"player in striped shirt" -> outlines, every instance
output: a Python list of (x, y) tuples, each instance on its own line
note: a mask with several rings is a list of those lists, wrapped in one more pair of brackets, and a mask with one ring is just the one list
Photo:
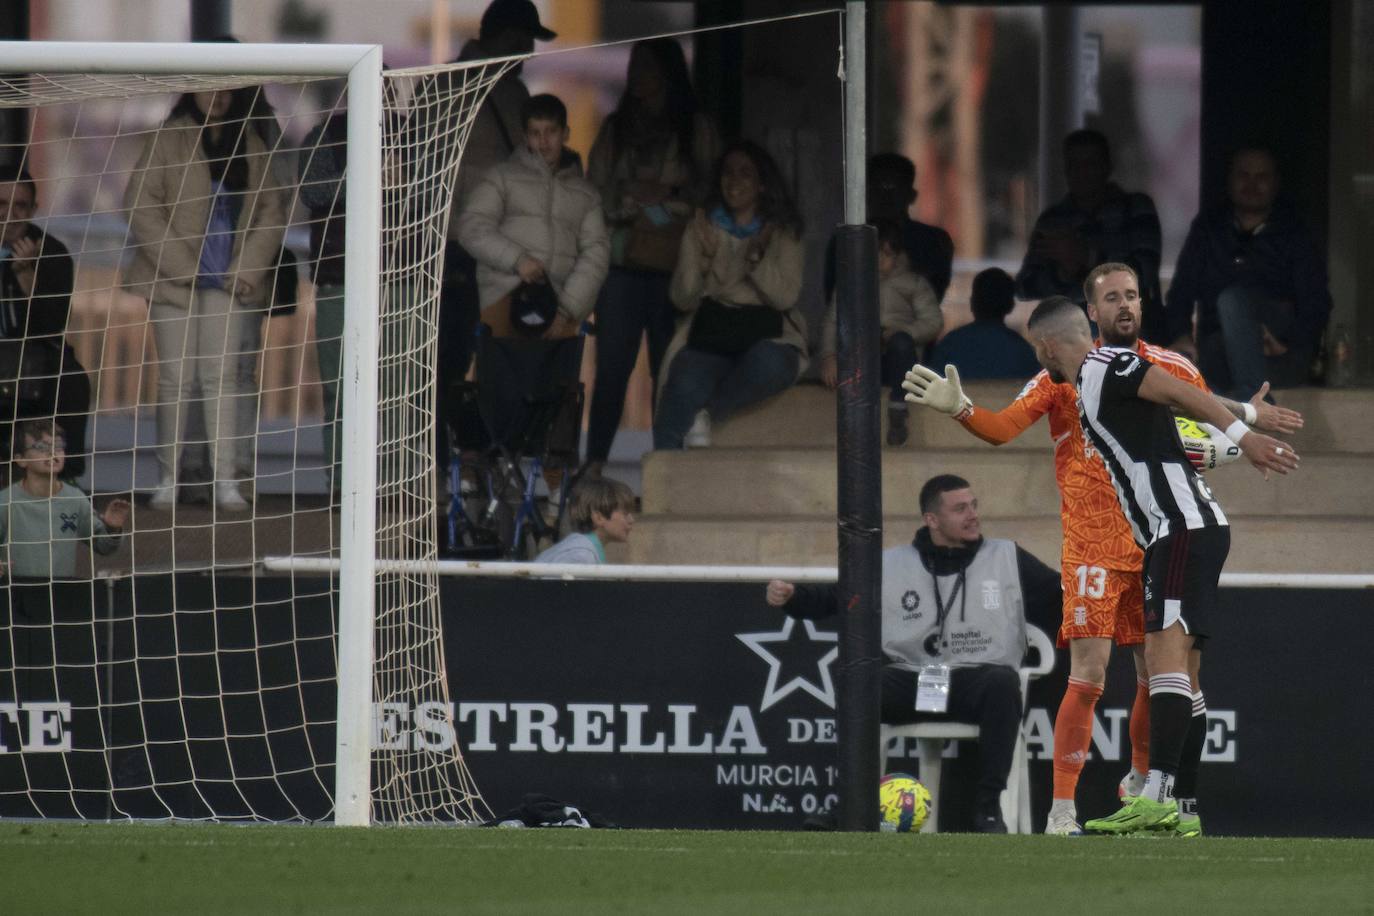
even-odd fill
[[(907, 377), (908, 400), (953, 414), (972, 434), (994, 445), (1005, 444), (1047, 414), (1053, 441), (1063, 529), (1061, 566), (1064, 600), (1059, 646), (1069, 646), (1071, 663), (1068, 686), (1055, 721), (1053, 801), (1046, 832), (1068, 835), (1079, 832), (1074, 794), (1090, 748), (1094, 709), (1103, 689), (1112, 643), (1135, 650), (1137, 690), (1131, 713), (1132, 768), (1122, 782), (1123, 795), (1137, 794), (1148, 769), (1148, 682), (1141, 648), (1144, 638), (1141, 551), (1122, 515), (1107, 472), (1082, 435), (1074, 385), (1054, 382), (1045, 371), (1033, 378), (1009, 406), (997, 412), (973, 406), (958, 388), (957, 370), (946, 366), (946, 379), (919, 365)], [(1104, 343), (1133, 348), (1140, 356), (1201, 390), (1207, 389), (1198, 370), (1184, 356), (1139, 340), (1141, 321), (1138, 285), (1134, 272), (1125, 264), (1108, 263), (1095, 268), (1086, 279), (1085, 294), (1090, 317), (1098, 323)], [(1301, 415), (1263, 402), (1264, 389), (1248, 404), (1227, 403), (1234, 414), (1273, 431), (1290, 432), (1302, 426)]]
[(1193, 715), (1199, 642), (1209, 635), (1208, 617), (1215, 612), (1219, 576), (1230, 546), (1229, 527), (1219, 505), (1183, 450), (1172, 411), (1224, 428), (1249, 462), (1264, 473), (1294, 470), (1299, 460), (1290, 445), (1249, 429), (1222, 401), (1149, 363), (1132, 349), (1095, 346), (1086, 316), (1069, 301), (1045, 300), (1033, 312), (1027, 327), (1038, 358), (1055, 382), (1076, 376), (1082, 429), (1108, 469), (1124, 515), (1144, 553), (1145, 657), (1149, 678), (1150, 726), (1149, 770), (1142, 790), (1113, 815), (1085, 823), (1088, 831), (1114, 833), (1175, 829), (1181, 817), (1174, 787), (1193, 731), (1201, 747), (1201, 717)]

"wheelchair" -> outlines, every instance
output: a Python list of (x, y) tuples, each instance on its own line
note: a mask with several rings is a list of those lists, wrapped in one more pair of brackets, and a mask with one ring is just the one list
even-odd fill
[[(443, 555), (454, 558), (527, 560), (558, 539), (563, 525), (573, 471), (577, 469), (584, 390), (579, 378), (586, 330), (574, 337), (555, 340), (495, 337), (481, 324), (477, 332), (475, 382), (458, 382), (450, 387), (445, 420), (449, 428), (449, 499)], [(541, 479), (547, 483), (547, 496), (538, 493)]]

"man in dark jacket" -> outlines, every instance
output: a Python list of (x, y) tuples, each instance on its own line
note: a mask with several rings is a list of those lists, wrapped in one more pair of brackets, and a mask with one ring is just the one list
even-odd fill
[(1102, 132), (1086, 129), (1071, 132), (1062, 143), (1068, 194), (1039, 215), (1033, 230), (1029, 249), (1016, 278), (1018, 296), (1023, 299), (1040, 299), (1059, 294), (1085, 306), (1083, 283), (1089, 271), (1099, 263), (1112, 261), (1128, 263), (1138, 276), (1142, 309), (1142, 335), (1148, 342), (1164, 344), (1166, 331), (1160, 291), (1161, 229), (1154, 202), (1146, 193), (1126, 191), (1110, 180), (1113, 166), (1109, 142)]
[[(1267, 380), (1277, 388), (1304, 385), (1331, 307), (1325, 264), (1309, 231), (1291, 207), (1278, 202), (1279, 178), (1274, 155), (1264, 148), (1244, 148), (1233, 154), (1228, 180), (1228, 205), (1195, 218), (1180, 254), (1166, 304), (1172, 348), (1194, 357), (1212, 390), (1242, 402), (1249, 400)], [(1193, 335), (1193, 313), (1197, 310), (1196, 347)]]
[[(901, 227), (902, 245), (912, 271), (927, 280), (935, 292), (937, 302), (942, 302), (951, 281), (954, 249), (952, 239), (945, 230), (911, 218), (909, 210), (917, 198), (915, 165), (908, 157), (895, 153), (879, 153), (870, 158), (867, 165), (867, 219), (874, 224), (889, 221), (895, 222)], [(824, 275), (824, 286), (827, 302), (831, 301), (837, 280), (835, 274), (835, 244), (832, 236), (827, 248)]]
[[(74, 282), (74, 263), (65, 245), (30, 222), (37, 205), (36, 183), (22, 166), (0, 166), (0, 351), (0, 378), (19, 379), (9, 388), (8, 403), (0, 404), (0, 418), (11, 420), (17, 417), (56, 419), (64, 431), (69, 451), (62, 476), (72, 480), (83, 475), (86, 465), (86, 438), (91, 392), (88, 376), (65, 339)], [(5, 426), (0, 450), (6, 459), (10, 453), (9, 429)]]
[[(1006, 833), (999, 802), (1007, 781), (1023, 709), (1018, 670), (1026, 650), (1025, 622), (1058, 627), (1061, 601), (1060, 575), (1013, 542), (982, 538), (977, 501), (966, 479), (946, 474), (931, 478), (921, 489), (920, 504), (925, 526), (918, 530), (912, 544), (884, 551), (881, 596), (883, 649), (888, 661), (882, 676), (881, 713), (883, 723), (897, 724), (944, 718), (980, 725), (980, 769), (975, 806), (975, 829), (980, 832)], [(767, 603), (803, 620), (828, 617), (839, 610), (835, 586), (798, 586), (776, 579), (767, 585)], [(917, 683), (923, 669), (937, 664), (950, 666), (948, 706), (944, 714), (916, 710)]]

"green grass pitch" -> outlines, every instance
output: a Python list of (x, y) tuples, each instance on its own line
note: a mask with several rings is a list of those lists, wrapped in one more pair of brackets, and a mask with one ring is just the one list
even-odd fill
[(0, 823), (0, 911), (17, 914), (117, 914), (326, 913), (330, 914), (481, 913), (821, 914), (826, 913), (1195, 913), (1374, 913), (1374, 840), (999, 837), (816, 833), (455, 829), (44, 823)]

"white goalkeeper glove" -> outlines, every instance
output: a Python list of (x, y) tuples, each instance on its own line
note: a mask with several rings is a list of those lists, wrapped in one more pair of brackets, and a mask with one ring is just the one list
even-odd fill
[(1213, 425), (1188, 419), (1184, 417), (1176, 417), (1176, 423), (1185, 452), (1196, 471), (1202, 473), (1237, 460), (1242, 455), (1239, 446)]
[(902, 387), (906, 392), (905, 401), (931, 408), (957, 419), (964, 419), (972, 413), (974, 404), (962, 391), (957, 368), (951, 364), (945, 365), (945, 377), (922, 365), (916, 364), (905, 374)]

